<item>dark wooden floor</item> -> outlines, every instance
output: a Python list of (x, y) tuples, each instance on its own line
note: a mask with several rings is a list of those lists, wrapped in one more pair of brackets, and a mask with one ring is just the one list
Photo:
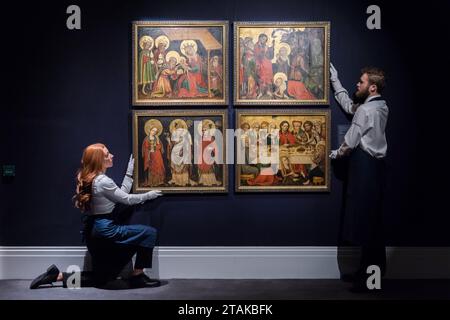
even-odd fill
[(0, 300), (7, 300), (95, 300), (99, 299), (130, 300), (257, 300), (261, 299), (268, 300), (352, 300), (359, 299), (380, 300), (415, 299), (426, 300), (431, 299), (450, 300), (450, 280), (382, 280), (382, 292), (357, 294), (348, 291), (350, 284), (337, 280), (220, 280), (173, 279), (163, 281), (162, 287), (114, 291), (91, 288), (84, 288), (76, 290), (67, 289), (57, 286), (33, 290), (29, 289), (30, 280), (0, 280)]

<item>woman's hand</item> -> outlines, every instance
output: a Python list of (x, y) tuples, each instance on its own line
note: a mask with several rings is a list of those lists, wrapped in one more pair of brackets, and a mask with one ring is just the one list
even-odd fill
[(126, 174), (130, 176), (133, 176), (134, 168), (134, 161), (133, 154), (131, 154), (130, 157), (128, 164), (128, 165), (127, 169)]
[(162, 192), (163, 191), (157, 190), (153, 190), (155, 191), (150, 191), (146, 193), (147, 197), (147, 200), (152, 200), (163, 195)]

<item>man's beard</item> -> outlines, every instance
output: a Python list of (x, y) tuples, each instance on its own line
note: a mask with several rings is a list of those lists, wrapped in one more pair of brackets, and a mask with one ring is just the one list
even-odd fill
[(369, 95), (369, 90), (367, 89), (364, 91), (358, 91), (354, 92), (353, 97), (353, 102), (356, 104), (360, 104), (364, 103), (367, 98)]

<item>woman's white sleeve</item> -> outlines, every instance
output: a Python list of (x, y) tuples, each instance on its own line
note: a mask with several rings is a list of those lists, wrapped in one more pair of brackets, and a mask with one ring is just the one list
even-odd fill
[(125, 192), (128, 193), (130, 193), (133, 182), (133, 178), (129, 177), (130, 176), (125, 175), (120, 189)]
[(138, 204), (148, 200), (148, 196), (146, 193), (140, 194), (130, 194), (125, 192), (116, 185), (112, 179), (107, 177), (104, 179), (102, 179), (100, 187), (102, 193), (106, 198), (115, 203), (120, 203), (130, 205)]

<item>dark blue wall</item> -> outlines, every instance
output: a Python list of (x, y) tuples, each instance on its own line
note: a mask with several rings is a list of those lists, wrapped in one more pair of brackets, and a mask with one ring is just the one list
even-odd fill
[[(121, 181), (131, 149), (131, 21), (140, 19), (211, 20), (331, 21), (331, 57), (345, 86), (353, 91), (361, 66), (376, 65), (385, 69), (388, 76), (388, 85), (385, 94), (391, 112), (387, 131), (389, 147), (389, 176), (385, 215), (387, 240), (389, 245), (450, 245), (448, 227), (450, 220), (446, 209), (449, 175), (446, 169), (448, 88), (449, 60), (445, 46), (449, 36), (447, 21), (448, 5), (428, 1), (419, 7), (408, 3), (396, 6), (378, 1), (382, 11), (382, 30), (371, 31), (366, 28), (366, 8), (373, 2), (361, 1), (229, 1), (208, 1), (193, 0), (184, 2), (157, 1), (113, 2), (75, 1), (82, 9), (82, 31), (66, 30), (66, 8), (72, 1), (25, 4), (17, 0), (4, 10), (1, 21), (2, 101), (0, 164), (16, 164), (17, 175), (13, 180), (3, 179), (0, 185), (0, 245), (80, 245), (79, 233), (80, 215), (70, 202), (75, 188), (74, 177), (84, 146), (98, 141), (105, 143), (115, 155), (115, 165), (108, 173), (117, 183)], [(139, 209), (133, 221), (151, 224), (159, 229), (159, 245), (337, 245), (342, 186), (338, 168), (334, 171), (330, 193), (276, 194), (234, 194), (234, 168), (230, 166), (230, 192), (226, 195), (168, 195)], [(349, 122), (332, 99), (332, 148), (337, 147), (337, 126)], [(234, 106), (229, 104), (230, 126), (234, 127)], [(230, 62), (234, 58), (230, 49)]]

